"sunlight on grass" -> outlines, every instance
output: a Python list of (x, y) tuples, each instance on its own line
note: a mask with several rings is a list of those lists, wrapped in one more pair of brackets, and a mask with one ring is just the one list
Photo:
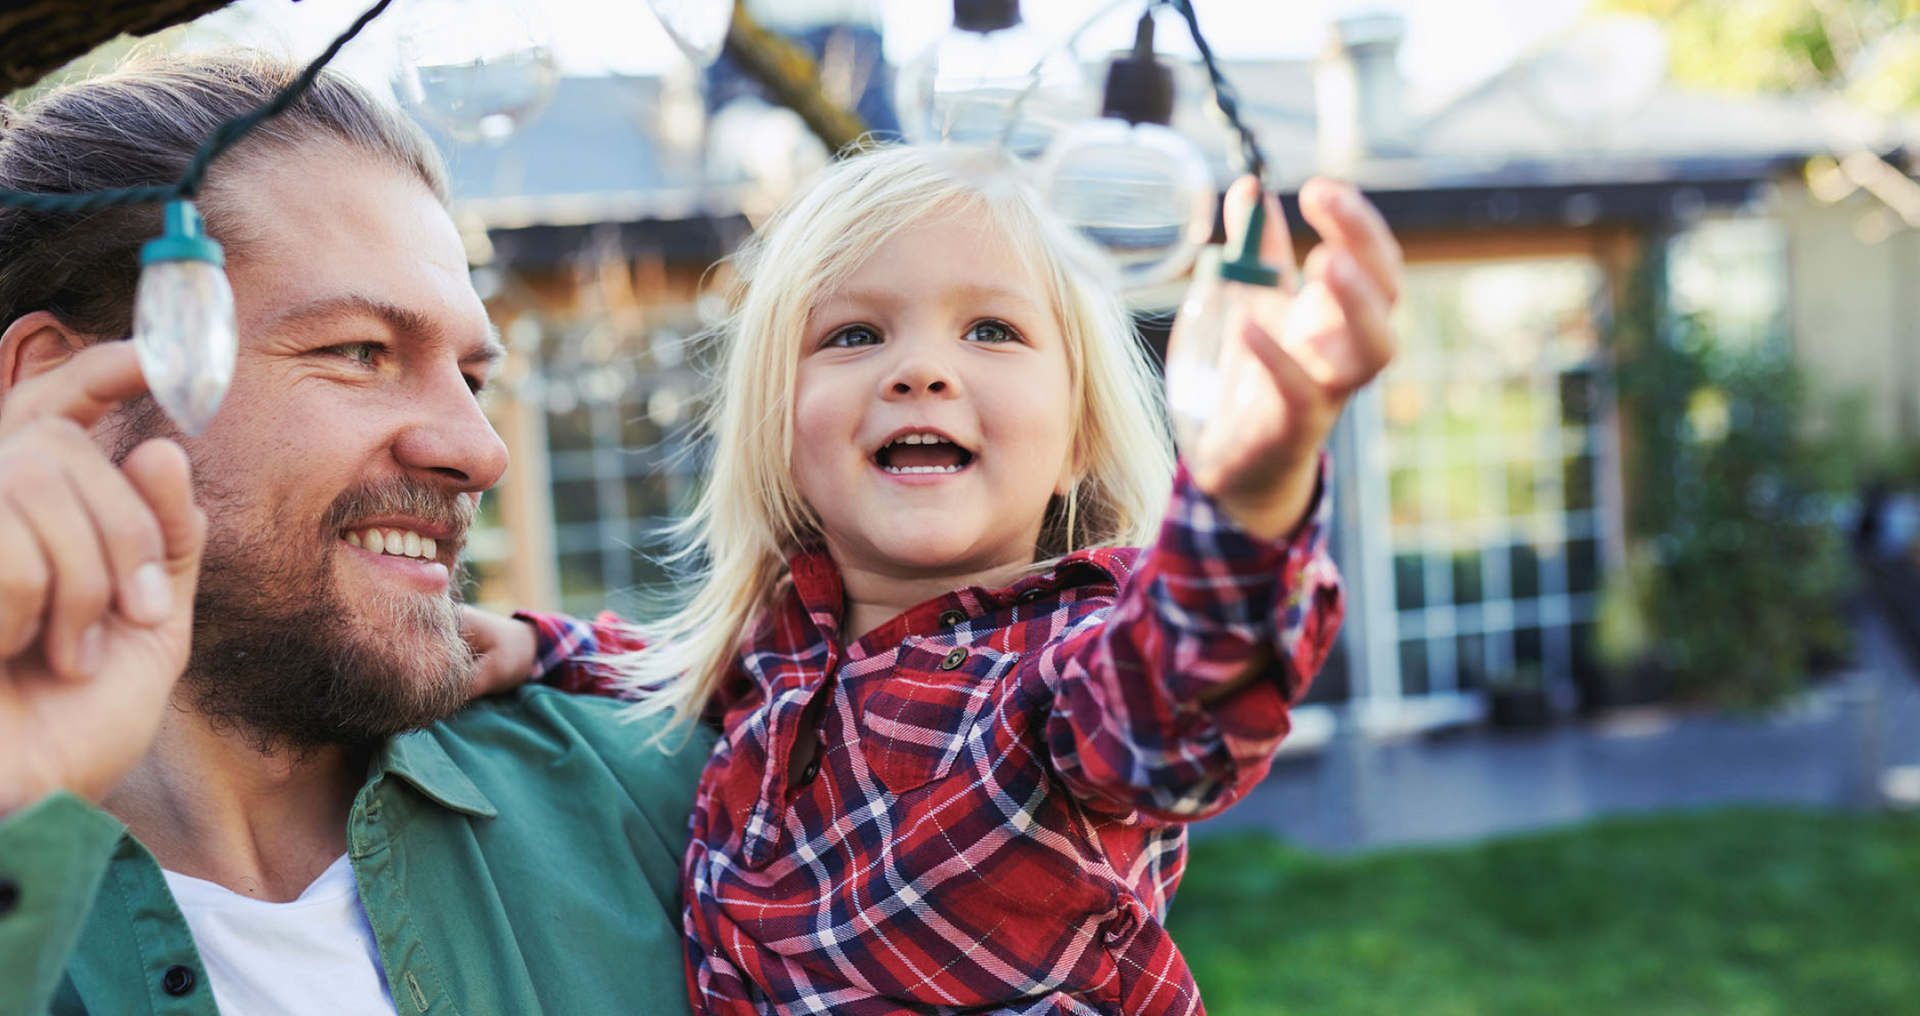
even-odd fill
[(1308, 854), (1256, 835), (1210, 838), (1195, 844), (1186, 880), (1174, 902), (1169, 928), (1191, 962), (1209, 1012), (1215, 1016), (1367, 1013), (1846, 1014), (1920, 1011), (1920, 821), (1912, 816), (1844, 816), (1764, 811), (1610, 821), (1567, 831), (1464, 848), (1390, 852), (1345, 859)]

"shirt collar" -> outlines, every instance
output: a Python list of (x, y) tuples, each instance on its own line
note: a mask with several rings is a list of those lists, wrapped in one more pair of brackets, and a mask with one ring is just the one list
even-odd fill
[(498, 810), (454, 761), (431, 731), (416, 731), (389, 739), (378, 754), (374, 766), (374, 776), (389, 772), (404, 779), (426, 796), (444, 807), (470, 815), (490, 819), (498, 816)]
[[(1139, 552), (1136, 548), (1103, 548), (1081, 549), (1058, 560), (1051, 569), (1022, 577), (1007, 587), (996, 590), (974, 589), (958, 590), (909, 610), (902, 618), (936, 611), (948, 601), (964, 602), (976, 610), (985, 605), (1002, 606), (1049, 595), (1067, 587), (1107, 584), (1117, 587), (1126, 579)], [(813, 546), (797, 551), (788, 558), (794, 596), (816, 630), (837, 644), (845, 600), (842, 577), (824, 547)], [(884, 625), (875, 632), (891, 634), (890, 626)]]

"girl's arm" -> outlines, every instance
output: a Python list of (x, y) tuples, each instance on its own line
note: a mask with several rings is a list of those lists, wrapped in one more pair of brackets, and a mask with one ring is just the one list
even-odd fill
[[(1352, 186), (1316, 179), (1301, 190), (1300, 208), (1323, 241), (1306, 258), (1300, 290), (1267, 292), (1251, 301), (1250, 317), (1224, 339), (1236, 365), (1234, 394), (1191, 442), (1160, 537), (1128, 582), (1111, 614), (1048, 648), (1047, 673), (1057, 696), (1046, 734), (1057, 767), (1070, 786), (1092, 804), (1174, 820), (1190, 820), (1222, 810), (1260, 779), (1288, 726), (1288, 712), (1324, 659), (1344, 611), (1338, 576), (1326, 553), (1328, 516), (1326, 440), (1348, 398), (1386, 366), (1394, 350), (1389, 317), (1403, 274), (1401, 252), (1380, 214)], [(1265, 202), (1268, 222), (1282, 223), (1277, 204), (1248, 176), (1229, 189), (1225, 201), (1230, 246), (1243, 234), (1255, 201)], [(1281, 265), (1294, 257), (1285, 227), (1263, 232), (1262, 260)]]
[(610, 674), (590, 662), (596, 653), (616, 653), (641, 649), (645, 642), (633, 636), (618, 616), (609, 611), (588, 622), (568, 615), (522, 611), (506, 618), (469, 607), (462, 608), (462, 633), (475, 653), (476, 696), (506, 691), (532, 680), (572, 693), (619, 697), (629, 694)]
[(1112, 612), (1048, 646), (1041, 665), (1055, 689), (1045, 736), (1056, 770), (1080, 799), (1109, 812), (1140, 812), (1162, 821), (1190, 821), (1216, 814), (1240, 798), (1262, 778), (1289, 726), (1288, 708), (1303, 696), (1330, 649), (1345, 611), (1339, 574), (1325, 551), (1331, 507), (1324, 460), (1309, 516), (1290, 538), (1264, 539), (1248, 533), (1219, 509), (1182, 468), (1157, 544), (1140, 559)]

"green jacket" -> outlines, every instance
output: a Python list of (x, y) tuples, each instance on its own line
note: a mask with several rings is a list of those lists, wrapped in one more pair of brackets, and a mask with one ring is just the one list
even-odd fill
[[(376, 756), (349, 819), (349, 854), (396, 1004), (401, 1013), (509, 1016), (687, 1012), (678, 878), (694, 784), (713, 740), (704, 730), (673, 754), (645, 746), (655, 727), (623, 720), (615, 702), (534, 687), (480, 702), (448, 722), (389, 741)], [(62, 792), (0, 821), (0, 1014), (213, 1014), (217, 1010), (190, 933), (151, 854), (108, 815)]]

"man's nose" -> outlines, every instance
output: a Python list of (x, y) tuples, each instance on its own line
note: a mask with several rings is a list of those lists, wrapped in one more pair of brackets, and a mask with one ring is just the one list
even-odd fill
[(508, 463), (508, 449), (484, 414), (463, 372), (450, 364), (426, 378), (413, 390), (417, 403), (409, 409), (412, 419), (395, 441), (395, 455), (403, 467), (434, 475), (461, 492), (477, 492), (491, 488), (502, 478)]

